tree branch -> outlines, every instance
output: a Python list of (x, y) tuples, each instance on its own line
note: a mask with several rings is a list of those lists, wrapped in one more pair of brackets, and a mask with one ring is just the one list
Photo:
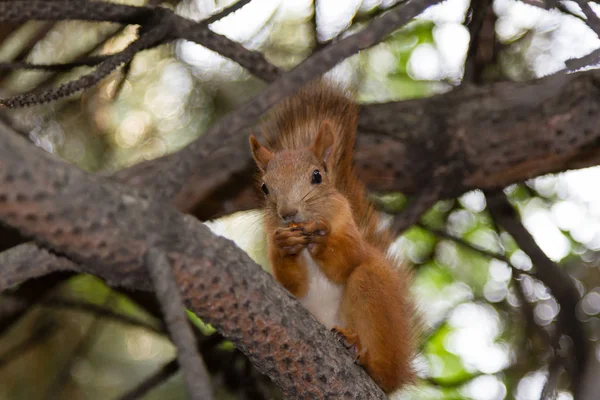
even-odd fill
[(167, 27), (162, 25), (158, 25), (142, 35), (135, 41), (122, 51), (105, 59), (96, 70), (73, 81), (63, 84), (56, 88), (52, 88), (38, 93), (34, 92), (14, 96), (7, 99), (0, 99), (0, 108), (5, 107), (11, 108), (28, 106), (52, 101), (72, 95), (79, 91), (92, 87), (107, 76), (122, 64), (130, 62), (133, 57), (140, 51), (151, 47), (160, 42), (168, 33)]
[(171, 272), (171, 266), (164, 252), (155, 248), (150, 248), (145, 257), (145, 263), (165, 316), (165, 323), (173, 342), (177, 348), (177, 357), (179, 364), (182, 368), (189, 396), (192, 400), (213, 399), (211, 381), (205, 365), (197, 349), (196, 341), (189, 324), (182, 301), (177, 284)]
[(495, 15), (493, 9), (491, 0), (471, 0), (471, 4), (467, 12), (467, 18), (471, 19), (467, 23), (470, 35), (470, 41), (465, 62), (465, 69), (463, 79), (463, 83), (474, 83), (479, 84), (483, 83), (483, 78), (482, 74), (486, 66), (494, 62), (496, 53), (495, 28)]
[(242, 8), (251, 2), (251, 0), (238, 0), (238, 1), (209, 17), (201, 21), (199, 25), (207, 26), (219, 20), (224, 18), (232, 13), (233, 13)]
[(168, 379), (179, 370), (179, 364), (177, 358), (175, 358), (163, 366), (157, 371), (131, 390), (119, 397), (119, 400), (133, 400), (138, 399)]
[[(93, 316), (92, 321), (88, 324), (84, 333), (67, 359), (66, 363), (62, 366), (46, 391), (45, 400), (52, 400), (58, 398), (64, 387), (71, 377), (71, 372), (74, 364), (77, 359), (88, 352), (95, 343), (100, 334), (101, 328), (102, 320), (96, 316)], [(113, 294), (109, 293), (106, 297), (104, 304), (106, 305), (110, 304), (114, 299)]]
[(586, 24), (600, 37), (600, 19), (593, 10), (587, 0), (574, 0), (578, 4), (586, 18)]
[[(63, 271), (76, 271), (78, 267), (76, 264), (65, 258), (57, 256), (30, 243), (26, 243), (15, 247), (0, 253), (0, 265), (3, 271), (0, 275), (0, 293), (21, 283), (37, 277), (49, 275), (54, 272)], [(3, 204), (0, 200), (0, 208)]]
[[(52, 297), (35, 305), (42, 307), (63, 310), (70, 310), (93, 314), (99, 317), (105, 318), (128, 325), (142, 328), (146, 330), (157, 334), (164, 335), (166, 331), (154, 325), (141, 320), (96, 304), (60, 297)], [(1, 302), (14, 301), (17, 305), (22, 304), (28, 307), (32, 306), (28, 299), (22, 299), (20, 296), (11, 294), (4, 294)]]
[(43, 322), (40, 326), (35, 329), (31, 336), (22, 342), (11, 348), (2, 354), (0, 354), (0, 368), (2, 368), (12, 361), (29, 351), (55, 333), (58, 327), (50, 322)]
[[(207, 227), (191, 217), (184, 217), (160, 202), (150, 201), (148, 194), (127, 192), (96, 177), (89, 176), (43, 151), (30, 145), (22, 138), (3, 128), (0, 132), (0, 221), (17, 228), (29, 236), (76, 261), (80, 265), (54, 265), (52, 270), (69, 267), (99, 276), (113, 286), (122, 286), (138, 290), (151, 290), (152, 286), (142, 263), (142, 256), (157, 243), (148, 239), (148, 232), (159, 234), (160, 245), (167, 253), (187, 307), (233, 342), (261, 371), (269, 376), (290, 396), (305, 396), (316, 398), (347, 396), (351, 398), (384, 398), (382, 392), (326, 329), (315, 320), (304, 307), (228, 239), (214, 236)], [(14, 285), (25, 279), (50, 271), (30, 262), (11, 275), (11, 263), (3, 267), (5, 271), (0, 277), (0, 289), (6, 289), (6, 284)]]
[(0, 69), (25, 69), (42, 70), (60, 72), (83, 66), (95, 66), (103, 62), (108, 58), (115, 55), (102, 55), (100, 56), (94, 56), (71, 62), (51, 64), (33, 64), (26, 62), (4, 62), (0, 63)]
[(556, 300), (560, 305), (560, 311), (558, 317), (558, 321), (561, 331), (572, 338), (573, 346), (573, 352), (575, 360), (571, 374), (575, 386), (574, 397), (578, 398), (580, 388), (577, 384), (578, 377), (584, 375), (589, 356), (589, 347), (586, 335), (581, 322), (576, 318), (576, 308), (579, 301), (579, 294), (570, 276), (549, 259), (539, 247), (531, 235), (522, 224), (516, 212), (506, 198), (503, 193), (487, 194), (489, 211), (496, 222), (512, 236), (519, 246), (531, 259), (535, 267), (536, 275), (550, 290)]
[[(216, 34), (208, 29), (208, 24), (204, 21), (196, 22), (180, 16), (165, 8), (159, 7), (136, 7), (106, 2), (80, 2), (76, 8), (71, 1), (20, 1), (18, 2), (0, 2), (0, 22), (22, 22), (30, 20), (73, 20), (114, 22), (124, 24), (139, 24), (145, 29), (156, 27), (158, 22), (164, 28), (169, 30), (169, 38), (190, 40), (233, 60), (253, 74), (266, 81), (272, 81), (280, 74), (280, 70), (268, 62), (261, 53), (254, 51), (249, 51), (239, 44), (222, 35)], [(215, 19), (227, 15), (226, 10), (212, 17)]]

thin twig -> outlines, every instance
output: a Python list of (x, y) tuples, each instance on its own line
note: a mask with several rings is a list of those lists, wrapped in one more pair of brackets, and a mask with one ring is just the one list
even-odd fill
[(157, 371), (143, 381), (138, 385), (118, 398), (118, 400), (134, 400), (140, 398), (156, 387), (163, 383), (176, 373), (179, 369), (179, 364), (177, 358), (175, 358), (163, 366)]
[(593, 10), (587, 0), (574, 0), (580, 7), (586, 18), (586, 23), (600, 38), (600, 19)]
[(480, 254), (486, 257), (496, 259), (500, 261), (504, 262), (512, 269), (520, 273), (524, 271), (519, 269), (511, 263), (509, 259), (503, 254), (484, 249), (461, 238), (453, 235), (442, 230), (437, 229), (426, 225), (422, 223), (417, 223), (416, 226), (428, 231), (441, 238), (447, 239), (461, 245), (462, 246)]
[(422, 215), (434, 205), (440, 198), (439, 193), (435, 190), (425, 190), (415, 197), (404, 210), (394, 216), (391, 228), (391, 231), (397, 236), (401, 234), (411, 226), (417, 223)]
[(42, 70), (59, 72), (63, 72), (77, 67), (86, 66), (95, 66), (105, 61), (110, 57), (115, 56), (114, 55), (104, 55), (87, 57), (73, 62), (50, 64), (34, 64), (26, 62), (6, 62), (0, 63), (0, 69), (23, 69)]
[(94, 314), (98, 317), (106, 318), (112, 320), (128, 325), (142, 328), (151, 332), (163, 335), (165, 334), (165, 330), (154, 325), (120, 312), (98, 305), (91, 303), (64, 298), (50, 298), (40, 303), (39, 306), (85, 312)]
[[(80, 356), (87, 353), (92, 346), (93, 346), (100, 335), (101, 331), (101, 326), (102, 320), (94, 316), (92, 320), (89, 324), (84, 334), (81, 338), (68, 358), (66, 363), (60, 370), (48, 388), (44, 397), (45, 400), (53, 400), (58, 398), (65, 385), (68, 381), (74, 364)], [(114, 297), (112, 293), (109, 293), (106, 297), (104, 304), (106, 306), (112, 303)]]
[(554, 354), (548, 366), (548, 375), (540, 396), (540, 400), (552, 400), (556, 399), (556, 390), (558, 385), (558, 381), (561, 373), (562, 367), (562, 362), (558, 354)]
[(132, 61), (134, 60), (129, 60), (124, 66), (121, 71), (121, 75), (117, 84), (115, 88), (113, 96), (113, 100), (118, 98), (119, 97), (126, 82), (131, 69)]
[(7, 364), (31, 350), (57, 331), (57, 326), (50, 322), (43, 322), (33, 333), (30, 337), (0, 355), (0, 368), (3, 368)]
[(242, 8), (253, 0), (240, 0), (235, 3), (227, 7), (213, 15), (199, 22), (199, 25), (204, 27), (224, 18), (234, 12)]
[(190, 398), (196, 400), (212, 400), (213, 392), (208, 372), (198, 351), (195, 338), (190, 327), (178, 286), (172, 273), (170, 264), (165, 253), (152, 247), (146, 254), (145, 263), (164, 312), (167, 329), (177, 349), (177, 358), (183, 372)]
[(51, 101), (70, 96), (77, 92), (91, 87), (110, 74), (114, 69), (118, 68), (121, 64), (129, 62), (139, 51), (146, 49), (161, 41), (167, 33), (167, 26), (158, 25), (148, 31), (122, 51), (111, 56), (101, 63), (96, 70), (75, 80), (51, 89), (36, 93), (30, 93), (14, 96), (7, 99), (0, 99), (0, 108), (4, 106), (9, 108), (22, 107), (45, 103)]

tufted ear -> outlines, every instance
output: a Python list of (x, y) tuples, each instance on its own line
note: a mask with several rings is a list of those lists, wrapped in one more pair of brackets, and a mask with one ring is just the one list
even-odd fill
[(258, 167), (262, 173), (264, 173), (269, 162), (273, 157), (273, 153), (268, 150), (260, 144), (253, 134), (250, 137), (250, 144), (253, 157)]
[(326, 165), (329, 160), (330, 156), (332, 152), (335, 140), (334, 132), (333, 127), (330, 121), (325, 120), (321, 124), (318, 132), (310, 148), (319, 161)]

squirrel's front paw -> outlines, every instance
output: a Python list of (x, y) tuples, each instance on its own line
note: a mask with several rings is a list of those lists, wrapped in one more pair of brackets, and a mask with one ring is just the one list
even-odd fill
[(303, 231), (307, 234), (316, 239), (322, 238), (328, 235), (330, 231), (330, 227), (328, 222), (323, 219), (319, 218), (317, 219), (306, 223), (303, 227)]
[(317, 257), (325, 247), (330, 230), (330, 226), (325, 220), (321, 219), (316, 219), (318, 220), (308, 222), (303, 226), (303, 230), (309, 241), (308, 248), (312, 256)]
[(300, 229), (294, 228), (281, 228), (275, 231), (275, 244), (281, 254), (291, 256), (299, 254), (305, 247), (308, 243), (308, 239), (304, 233)]

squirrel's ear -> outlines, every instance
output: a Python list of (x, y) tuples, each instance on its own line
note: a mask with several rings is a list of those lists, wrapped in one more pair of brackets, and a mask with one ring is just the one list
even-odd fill
[(274, 155), (268, 150), (260, 144), (254, 135), (250, 135), (250, 142), (252, 154), (255, 161), (259, 169), (263, 172), (266, 170), (267, 165)]
[(311, 147), (311, 149), (317, 158), (321, 161), (326, 164), (329, 160), (329, 158), (332, 152), (335, 140), (333, 126), (330, 121), (327, 120), (322, 122), (318, 132)]

